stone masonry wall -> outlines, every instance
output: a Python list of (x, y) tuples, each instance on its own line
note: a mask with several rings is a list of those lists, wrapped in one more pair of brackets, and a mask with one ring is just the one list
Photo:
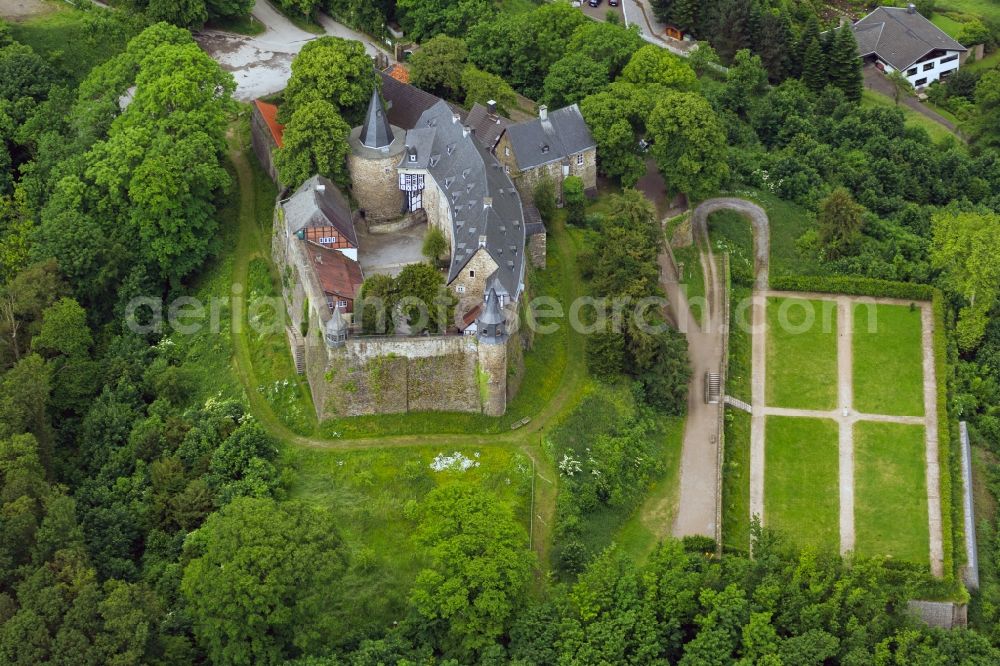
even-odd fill
[[(484, 249), (480, 248), (470, 259), (453, 281), (451, 285), (461, 300), (470, 300), (476, 302), (483, 302), (486, 283), (487, 278), (497, 270), (497, 264), (489, 253)], [(464, 294), (458, 294), (458, 286), (462, 286), (466, 289)]]
[(348, 167), (351, 175), (352, 185), (351, 190), (361, 209), (365, 211), (366, 218), (377, 221), (398, 218), (403, 214), (404, 193), (400, 190), (396, 168), (400, 158), (398, 154), (375, 159), (351, 153), (348, 157)]
[(433, 411), (482, 412), (484, 404), (479, 385), (479, 343), (475, 338), (460, 336), (411, 338), (349, 338), (344, 348), (329, 350), (327, 368), (319, 385), (313, 385), (313, 393), (323, 395), (320, 418), (414, 411)]

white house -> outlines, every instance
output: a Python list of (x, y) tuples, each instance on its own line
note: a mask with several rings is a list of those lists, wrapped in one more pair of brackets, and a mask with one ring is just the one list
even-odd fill
[(912, 4), (907, 8), (879, 7), (852, 26), (859, 46), (859, 53), (866, 64), (872, 64), (888, 73), (900, 71), (915, 88), (922, 88), (957, 71), (960, 65), (961, 54), (968, 50), (916, 11)]

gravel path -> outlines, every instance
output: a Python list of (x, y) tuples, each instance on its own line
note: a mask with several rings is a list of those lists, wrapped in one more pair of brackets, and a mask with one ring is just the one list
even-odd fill
[[(196, 36), (198, 43), (226, 70), (232, 73), (238, 84), (234, 97), (241, 101), (248, 101), (276, 93), (285, 88), (290, 75), (291, 62), (305, 44), (321, 36), (307, 32), (297, 27), (266, 0), (258, 0), (251, 14), (266, 27), (265, 32), (254, 37), (207, 29)], [(363, 43), (367, 52), (373, 56), (381, 50), (369, 36), (346, 27), (324, 14), (319, 14), (319, 21), (328, 35), (355, 40)]]
[(759, 278), (763, 269), (762, 285), (766, 286), (769, 245), (768, 220), (764, 210), (748, 201), (730, 198), (708, 200), (695, 209), (692, 215), (692, 233), (701, 250), (706, 284), (705, 292), (708, 305), (702, 327), (692, 321), (685, 298), (677, 287), (673, 263), (661, 257), (664, 286), (678, 318), (691, 322), (686, 328), (692, 372), (688, 395), (688, 407), (681, 460), (679, 506), (672, 530), (674, 536), (706, 535), (718, 538), (717, 512), (719, 457), (718, 422), (720, 405), (705, 404), (704, 385), (706, 372), (719, 372), (723, 357), (723, 289), (715, 257), (709, 241), (707, 219), (712, 212), (725, 209), (735, 210), (749, 216), (755, 229), (755, 253), (764, 259), (757, 261)]
[(839, 420), (839, 479), (840, 501), (839, 505), (840, 549), (842, 555), (854, 550), (855, 543), (854, 482), (854, 424), (846, 418), (853, 407), (853, 316), (851, 299), (841, 296), (837, 299), (838, 349), (838, 401), (842, 416)]

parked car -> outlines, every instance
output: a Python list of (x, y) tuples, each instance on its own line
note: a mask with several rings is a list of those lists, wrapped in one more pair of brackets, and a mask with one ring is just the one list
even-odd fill
[(592, 7), (598, 7), (601, 3), (602, 0), (588, 0), (588, 4)]
[(609, 0), (609, 6), (614, 7), (620, 6), (619, 5), (619, 0)]

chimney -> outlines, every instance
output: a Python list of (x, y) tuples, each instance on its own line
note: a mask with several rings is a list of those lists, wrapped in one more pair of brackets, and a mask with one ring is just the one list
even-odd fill
[(548, 110), (546, 105), (539, 105), (539, 117), (541, 121), (547, 121), (547, 112)]
[(453, 123), (456, 124), (460, 121), (461, 117), (459, 113), (453, 113), (452, 116)]
[(472, 128), (468, 125), (464, 125), (463, 128), (463, 137), (469, 137), (472, 132)]
[(493, 201), (492, 197), (487, 196), (483, 198), (483, 204), (485, 209), (492, 208), (492, 205)]
[(915, 14), (917, 13), (916, 9), (917, 9), (915, 4), (911, 3), (910, 3), (907, 8), (907, 12), (910, 14)]
[(487, 101), (487, 109), (490, 114), (497, 114), (497, 102), (491, 99)]

